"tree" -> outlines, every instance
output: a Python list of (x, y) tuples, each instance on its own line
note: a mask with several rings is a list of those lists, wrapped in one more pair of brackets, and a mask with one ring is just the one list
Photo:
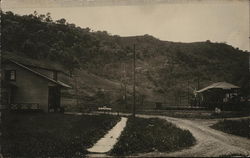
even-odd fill
[(46, 13), (45, 21), (49, 23), (53, 22), (51, 17), (51, 13), (47, 12), (49, 13)]
[(56, 21), (59, 25), (60, 24), (65, 25), (66, 24), (66, 20), (63, 18)]

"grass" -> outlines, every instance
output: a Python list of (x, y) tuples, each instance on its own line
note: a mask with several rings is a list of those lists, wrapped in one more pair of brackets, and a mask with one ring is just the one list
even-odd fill
[(233, 154), (223, 155), (218, 156), (220, 157), (249, 157), (249, 156), (241, 154), (234, 153)]
[(143, 153), (157, 151), (167, 152), (174, 151), (187, 147), (194, 145), (195, 139), (189, 131), (180, 129), (174, 125), (164, 120), (154, 118), (150, 119), (136, 118), (133, 121), (133, 118), (129, 118), (128, 123), (127, 121), (127, 126), (123, 132), (118, 142), (114, 147), (110, 153), (112, 155), (117, 155), (121, 156), (132, 155), (140, 153)]
[(138, 113), (142, 114), (157, 115), (161, 115), (166, 116), (179, 118), (194, 119), (209, 119), (226, 118), (237, 117), (250, 116), (250, 112), (248, 111), (223, 111), (219, 114), (215, 114), (215, 112), (210, 110), (152, 110), (148, 111), (138, 111)]
[(239, 120), (224, 120), (217, 123), (212, 126), (211, 127), (217, 130), (220, 130), (226, 133), (233, 134), (239, 136), (245, 137), (249, 139), (250, 139), (250, 119), (243, 119)]
[(86, 149), (91, 146), (99, 139), (110, 129), (116, 124), (120, 117), (114, 116), (103, 115), (95, 116), (79, 116), (59, 114), (29, 113), (5, 113), (2, 118), (2, 137), (1, 141), (2, 149), (2, 154), (7, 157), (67, 157), (81, 156), (87, 153)]

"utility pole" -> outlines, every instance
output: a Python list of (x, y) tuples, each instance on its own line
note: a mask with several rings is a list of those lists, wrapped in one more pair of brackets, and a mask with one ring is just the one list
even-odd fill
[[(123, 63), (123, 72), (122, 70), (123, 73), (121, 75), (121, 84), (122, 94), (122, 98), (124, 102), (124, 107), (126, 111), (127, 107), (127, 91), (126, 93), (127, 89), (126, 91), (127, 87), (126, 83), (127, 85), (126, 81), (127, 83), (126, 79), (126, 65), (127, 64)], [(122, 69), (122, 64), (121, 67)]]
[[(249, 51), (248, 49), (249, 55), (249, 60), (248, 58), (249, 66), (249, 74), (250, 72), (250, 19), (249, 21)], [(249, 13), (249, 19), (250, 17), (250, 0), (248, 1), (249, 3), (249, 9), (248, 7)], [(249, 82), (249, 84), (250, 84), (250, 83)]]
[[(2, 115), (1, 111), (3, 108), (3, 104), (2, 106), (3, 101), (2, 98), (3, 100), (2, 95), (2, 76), (3, 78), (2, 74), (3, 76), (2, 72), (3, 74), (1, 67), (0, 70), (0, 125), (1, 123)], [(2, 49), (1, 45), (2, 41), (2, 38), (0, 38), (0, 68), (2, 65)], [(2, 1), (0, 0), (0, 15), (2, 15)], [(3, 26), (1, 25), (2, 23), (2, 19), (0, 19), (0, 25)], [(2, 28), (1, 26), (0, 28), (0, 32), (2, 32)], [(0, 37), (4, 36), (3, 35), (2, 33)], [(0, 144), (0, 148), (1, 150), (1, 146)]]
[(134, 119), (135, 117), (135, 107), (136, 105), (135, 106), (136, 102), (135, 89), (135, 74), (136, 76), (135, 68), (136, 64), (135, 66), (135, 57), (136, 59), (135, 50), (135, 43), (134, 45), (133, 49), (134, 47), (133, 54), (133, 115), (132, 113)]
[(179, 106), (181, 106), (181, 102), (183, 101), (181, 101), (182, 97), (180, 93), (179, 100)]
[[(250, 19), (249, 22), (249, 48), (248, 53), (249, 57), (248, 58), (249, 66), (248, 64), (249, 73), (248, 71), (249, 75), (247, 76), (250, 76)], [(248, 0), (249, 6), (248, 10), (249, 12), (249, 17), (248, 20), (250, 17), (250, 0)], [(250, 91), (246, 92), (249, 94), (247, 94), (249, 98), (250, 95)], [(250, 81), (248, 81), (248, 87), (250, 87)]]
[(76, 79), (80, 76), (77, 76), (77, 74), (72, 77), (74, 77), (75, 87), (75, 91), (76, 103), (76, 107), (80, 108), (79, 105), (79, 98), (78, 85), (78, 79)]
[[(201, 89), (200, 88), (200, 74), (198, 72), (197, 79), (197, 90)], [(197, 101), (197, 105), (200, 106), (200, 98), (198, 96)]]
[(175, 106), (177, 106), (178, 99), (176, 87), (176, 79), (174, 75), (174, 96), (175, 102)]
[(127, 109), (127, 85), (126, 72), (126, 65), (124, 62), (124, 100), (125, 104), (124, 102), (125, 106), (125, 109)]
[(188, 79), (187, 86), (187, 94), (188, 98), (187, 103), (189, 106), (189, 98), (190, 100), (189, 95), (189, 81)]
[(198, 75), (197, 88), (199, 91), (200, 87), (200, 76)]
[[(249, 57), (248, 61), (249, 63), (249, 74), (250, 72), (250, 19), (249, 22), (249, 51), (248, 49)], [(249, 19), (250, 17), (250, 0), (248, 1), (249, 3), (249, 9), (248, 7), (249, 13)], [(250, 82), (249, 83), (250, 85)]]

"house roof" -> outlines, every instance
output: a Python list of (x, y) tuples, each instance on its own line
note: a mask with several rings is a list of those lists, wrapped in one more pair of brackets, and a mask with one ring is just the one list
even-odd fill
[(11, 60), (19, 63), (25, 66), (32, 68), (36, 68), (43, 69), (51, 71), (56, 71), (64, 74), (68, 76), (71, 76), (65, 71), (65, 67), (62, 65), (58, 63), (49, 61), (47, 60), (37, 60), (29, 58), (23, 57), (24, 56), (19, 56), (16, 54), (14, 55), (9, 52), (3, 52), (2, 59), (2, 61), (7, 60)]
[(204, 88), (197, 91), (195, 92), (199, 93), (212, 89), (221, 89), (225, 90), (236, 89), (241, 88), (237, 86), (230, 83), (224, 82), (216, 82), (218, 83), (214, 83)]
[(67, 84), (60, 81), (57, 81), (50, 78), (38, 72), (31, 69), (24, 65), (17, 62), (13, 60), (9, 60), (11, 59), (7, 60), (23, 68), (24, 69), (25, 69), (39, 76), (40, 77), (41, 77), (51, 82), (66, 88), (70, 88), (72, 87)]

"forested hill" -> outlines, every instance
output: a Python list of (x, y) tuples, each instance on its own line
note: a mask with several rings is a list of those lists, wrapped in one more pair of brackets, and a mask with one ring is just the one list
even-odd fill
[[(248, 53), (223, 43), (213, 43), (209, 41), (190, 43), (180, 43), (164, 41), (159, 40), (149, 35), (130, 37), (122, 37), (115, 35), (111, 35), (104, 31), (93, 32), (90, 28), (81, 28), (71, 24), (67, 23), (65, 19), (54, 21), (51, 19), (50, 14), (42, 15), (35, 13), (31, 15), (20, 16), (10, 12), (2, 13), (2, 51), (6, 53), (42, 61), (45, 60), (60, 63), (65, 66), (65, 70), (70, 71), (81, 69), (102, 78), (117, 82), (121, 82), (131, 85), (131, 78), (133, 46), (135, 43), (137, 72), (137, 86), (150, 91), (151, 92), (171, 98), (176, 95), (181, 95), (186, 94), (188, 88), (190, 91), (206, 85), (212, 82), (223, 81), (227, 81), (238, 85), (247, 89), (247, 82), (249, 81), (248, 66)], [(189, 87), (186, 86), (189, 80)]]

